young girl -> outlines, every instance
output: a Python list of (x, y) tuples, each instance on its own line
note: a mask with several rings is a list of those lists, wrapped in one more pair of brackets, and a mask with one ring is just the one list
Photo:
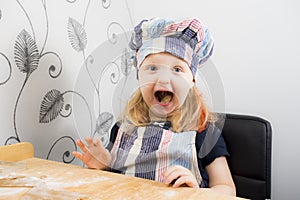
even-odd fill
[(163, 182), (174, 187), (184, 186), (196, 188), (201, 187), (207, 187), (225, 194), (235, 195), (235, 188), (226, 159), (228, 153), (222, 136), (219, 137), (207, 153), (203, 155), (201, 148), (207, 134), (214, 134), (210, 130), (220, 131), (214, 125), (214, 118), (207, 108), (195, 85), (195, 79), (198, 66), (203, 63), (210, 57), (213, 47), (213, 41), (207, 28), (197, 19), (186, 19), (179, 21), (157, 19), (143, 20), (135, 27), (130, 44), (130, 48), (135, 51), (135, 63), (138, 73), (139, 88), (129, 100), (120, 121), (112, 128), (110, 138), (111, 144), (106, 150), (99, 140), (94, 140), (86, 137), (87, 147), (81, 140), (77, 141), (78, 146), (82, 149), (83, 153), (73, 152), (74, 156), (82, 160), (89, 168), (100, 169), (110, 169), (120, 173)]

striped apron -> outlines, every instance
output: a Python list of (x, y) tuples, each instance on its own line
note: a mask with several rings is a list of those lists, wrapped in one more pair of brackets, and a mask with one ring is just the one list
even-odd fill
[(163, 174), (169, 166), (180, 165), (190, 170), (195, 176), (199, 186), (201, 186), (202, 178), (198, 167), (197, 154), (195, 144), (196, 131), (192, 131), (176, 133), (156, 125), (150, 125), (142, 127), (136, 127), (128, 128), (128, 125), (122, 124), (119, 129), (114, 145), (111, 151), (112, 158), (111, 165), (112, 168), (119, 171), (123, 174), (153, 180), (160, 182), (164, 182)]

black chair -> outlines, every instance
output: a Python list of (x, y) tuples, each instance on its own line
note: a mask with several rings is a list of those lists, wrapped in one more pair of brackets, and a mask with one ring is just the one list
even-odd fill
[(271, 199), (271, 155), (272, 131), (270, 122), (267, 121), (259, 117), (234, 114), (226, 114), (222, 134), (226, 143), (230, 156), (227, 161), (235, 183), (237, 195), (239, 197), (247, 198), (255, 200), (266, 199)]

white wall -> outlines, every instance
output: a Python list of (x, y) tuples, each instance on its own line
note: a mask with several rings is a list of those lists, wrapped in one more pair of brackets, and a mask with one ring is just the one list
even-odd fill
[(299, 120), (300, 103), (300, 92), (299, 88), (300, 82), (300, 58), (299, 54), (300, 36), (300, 28), (299, 24), (300, 14), (300, 2), (295, 0), (249, 0), (205, 1), (201, 0), (197, 1), (189, 0), (181, 1), (163, 0), (155, 0), (147, 1), (133, 0), (132, 4), (134, 8), (132, 14), (135, 24), (142, 18), (161, 17), (199, 17), (209, 26), (215, 39), (215, 51), (212, 59), (215, 64), (222, 79), (226, 97), (226, 112), (241, 113), (260, 116), (270, 121), (273, 129), (273, 154), (272, 177), (272, 199), (300, 199), (300, 193), (298, 181), (300, 177), (299, 144), (300, 137), (297, 125)]

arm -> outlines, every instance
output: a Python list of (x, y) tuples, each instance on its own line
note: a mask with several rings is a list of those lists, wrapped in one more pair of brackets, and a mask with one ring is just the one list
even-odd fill
[(221, 193), (230, 195), (234, 196), (236, 195), (236, 191), (234, 183), (232, 179), (230, 171), (227, 162), (226, 158), (223, 156), (215, 159), (213, 162), (206, 166), (206, 170), (208, 174), (209, 178), (209, 187), (213, 190)]

